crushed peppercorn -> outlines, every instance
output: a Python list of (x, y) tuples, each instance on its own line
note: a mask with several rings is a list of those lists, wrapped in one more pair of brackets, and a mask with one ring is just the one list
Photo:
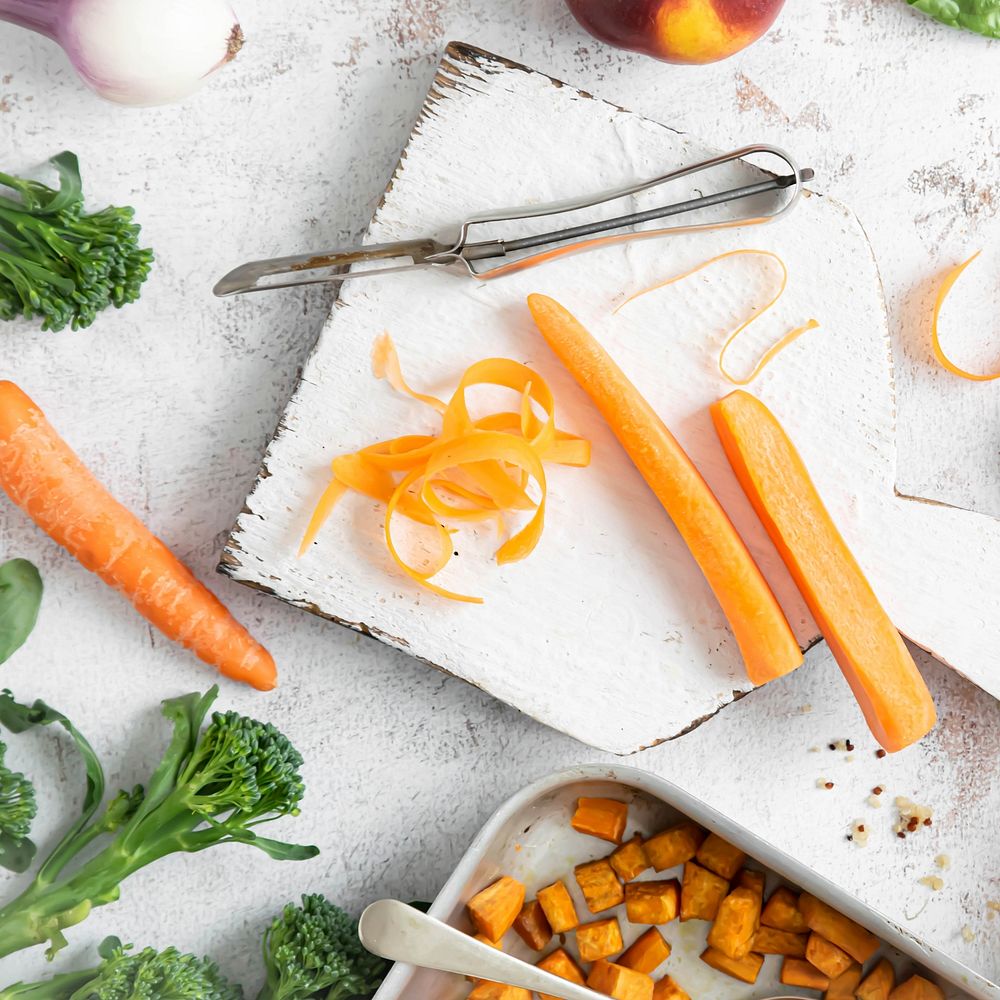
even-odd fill
[(824, 787), (828, 790), (833, 789), (835, 784), (831, 781), (827, 781), (824, 785)]
[(876, 757), (880, 759), (884, 758), (888, 754), (885, 750), (880, 748), (876, 752)]
[(877, 796), (882, 794), (884, 790), (882, 786), (878, 785), (872, 789), (872, 793)]

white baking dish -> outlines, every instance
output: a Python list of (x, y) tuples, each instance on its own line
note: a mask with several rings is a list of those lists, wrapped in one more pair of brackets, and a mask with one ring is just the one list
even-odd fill
[[(587, 912), (572, 875), (573, 865), (605, 855), (601, 842), (574, 832), (569, 824), (578, 796), (606, 796), (630, 801), (628, 836), (635, 831), (648, 835), (686, 816), (738, 846), (767, 871), (768, 891), (783, 880), (810, 892), (863, 925), (885, 942), (884, 954), (903, 973), (915, 963), (934, 978), (982, 1000), (1000, 1000), (1000, 988), (946, 954), (931, 947), (786, 854), (778, 850), (665, 779), (629, 767), (589, 765), (563, 770), (532, 784), (508, 800), (484, 826), (431, 907), (430, 914), (461, 929), (469, 930), (464, 904), (475, 893), (504, 873), (524, 881), (531, 899), (538, 888), (564, 877), (582, 915)], [(750, 988), (707, 967), (698, 957), (704, 948), (707, 925), (699, 920), (661, 928), (674, 949), (664, 967), (695, 1000), (736, 1000), (797, 992), (778, 983), (780, 958), (769, 957), (755, 986)], [(470, 986), (459, 976), (395, 965), (376, 995), (376, 1000), (462, 1000)], [(506, 946), (510, 952), (532, 962), (539, 958), (510, 933)], [(620, 915), (626, 946), (639, 933)], [(658, 873), (657, 878), (668, 877), (676, 873)], [(574, 950), (571, 934), (568, 949)]]

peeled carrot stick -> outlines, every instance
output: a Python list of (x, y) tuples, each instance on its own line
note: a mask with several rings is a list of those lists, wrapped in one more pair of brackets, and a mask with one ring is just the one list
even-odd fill
[(678, 442), (606, 351), (566, 309), (550, 298), (537, 294), (529, 296), (528, 304), (536, 324), (550, 346), (597, 407), (679, 531), (706, 578), (729, 621), (752, 682), (760, 685), (794, 670), (802, 661), (802, 652), (773, 593), (721, 505)]
[(735, 473), (805, 599), (857, 699), (873, 734), (886, 751), (895, 752), (919, 740), (935, 725), (936, 715), (931, 696), (910, 654), (827, 511), (795, 447), (769, 409), (752, 395), (736, 390), (712, 406), (714, 424)]
[(109, 585), (122, 592), (151, 624), (227, 676), (267, 691), (276, 685), (276, 668), (272, 658), (229, 613), (220, 601), (131, 513), (108, 493), (55, 431), (36, 404), (12, 382), (0, 380), (0, 486), (45, 532)]

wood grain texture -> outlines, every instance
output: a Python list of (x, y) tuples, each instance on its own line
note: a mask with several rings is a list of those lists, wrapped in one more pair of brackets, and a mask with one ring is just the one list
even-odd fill
[[(725, 331), (759, 303), (776, 278), (758, 258), (743, 258), (612, 312), (623, 297), (736, 245), (774, 250), (792, 265), (792, 282), (776, 313), (749, 333), (734, 363), (745, 365), (781, 329), (818, 316), (822, 329), (799, 340), (754, 386), (790, 430), (836, 520), (902, 632), (998, 695), (1000, 678), (989, 658), (1000, 637), (1000, 588), (990, 585), (964, 598), (947, 617), (937, 614), (940, 587), (962, 594), (973, 567), (995, 565), (1000, 554), (1000, 524), (984, 516), (901, 499), (894, 494), (895, 442), (890, 346), (878, 273), (862, 228), (848, 210), (829, 198), (809, 194), (791, 217), (774, 226), (621, 245), (485, 284), (430, 270), (347, 284), (309, 362), (222, 559), (221, 568), (234, 578), (384, 641), (481, 687), (541, 721), (600, 748), (624, 754), (676, 737), (750, 689), (740, 657), (718, 605), (681, 540), (609, 432), (534, 332), (523, 303), (529, 291), (543, 291), (564, 302), (595, 330), (686, 447), (733, 516), (787, 611), (804, 649), (817, 640), (815, 627), (722, 458), (705, 407), (730, 388), (713, 368)], [(595, 461), (588, 471), (553, 469), (546, 536), (531, 560), (501, 570), (491, 564), (492, 530), (464, 530), (455, 537), (460, 558), (441, 582), (452, 589), (486, 595), (485, 607), (451, 605), (394, 573), (381, 539), (382, 507), (357, 497), (342, 504), (306, 557), (296, 558), (297, 540), (326, 481), (329, 458), (379, 439), (430, 427), (423, 410), (372, 380), (369, 357), (375, 335), (389, 329), (413, 382), (444, 394), (470, 362), (489, 355), (515, 357), (537, 368), (555, 389), (566, 426), (594, 441)], [(373, 243), (445, 232), (464, 216), (506, 205), (544, 203), (633, 182), (713, 154), (711, 148), (523, 67), (472, 48), (451, 46), (368, 235)], [(756, 172), (734, 164), (710, 180), (700, 175), (671, 184), (672, 198), (753, 181)], [(655, 190), (632, 199), (639, 209), (655, 206), (665, 193)], [(923, 583), (934, 566), (934, 589)]]

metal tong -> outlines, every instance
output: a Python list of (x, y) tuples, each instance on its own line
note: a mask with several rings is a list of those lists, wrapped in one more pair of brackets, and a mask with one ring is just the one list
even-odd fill
[[(555, 259), (627, 241), (724, 228), (764, 224), (788, 214), (798, 202), (805, 182), (814, 178), (813, 170), (800, 168), (788, 153), (769, 144), (752, 145), (671, 171), (654, 179), (577, 200), (489, 212), (466, 219), (453, 239), (423, 238), (249, 262), (228, 273), (215, 285), (214, 294), (223, 296), (382, 275), (421, 268), (444, 267), (486, 282)], [(788, 170), (755, 183), (641, 211), (579, 224), (566, 228), (514, 238), (472, 239), (475, 227), (562, 215), (597, 207), (616, 200), (646, 192), (666, 184), (756, 154), (769, 154), (781, 161)], [(761, 195), (791, 192), (770, 211), (761, 215), (748, 214), (715, 222), (700, 222), (657, 228), (638, 229), (630, 228)], [(388, 262), (389, 267), (354, 266)]]

